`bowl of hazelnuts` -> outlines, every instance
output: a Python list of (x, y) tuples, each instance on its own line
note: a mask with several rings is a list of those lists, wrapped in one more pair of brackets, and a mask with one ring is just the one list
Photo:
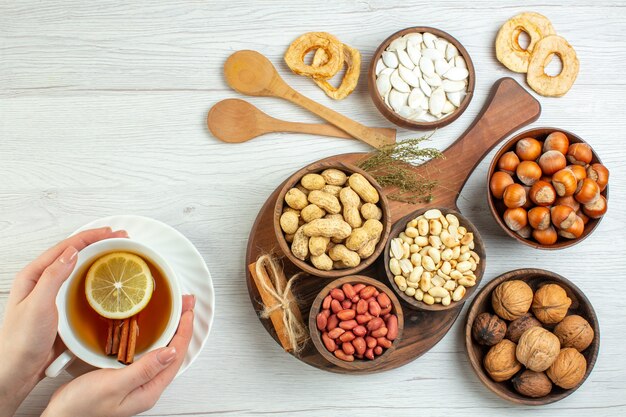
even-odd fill
[(570, 132), (553, 128), (536, 128), (518, 134), (504, 144), (491, 163), (488, 176), (488, 203), (495, 220), (508, 235), (529, 246), (540, 249), (561, 249), (572, 246), (586, 238), (598, 225), (607, 210), (609, 172), (592, 148), (581, 138)]
[(579, 288), (562, 276), (549, 271), (538, 269), (519, 269), (504, 274), (491, 281), (477, 294), (468, 310), (465, 331), (466, 349), (473, 369), (483, 384), (502, 398), (519, 404), (540, 405), (551, 403), (565, 398), (582, 385), (591, 372), (599, 352), (599, 325), (592, 305)]

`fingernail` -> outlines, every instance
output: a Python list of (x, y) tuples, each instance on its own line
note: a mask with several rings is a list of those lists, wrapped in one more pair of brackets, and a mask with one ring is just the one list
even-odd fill
[(72, 246), (66, 248), (59, 258), (59, 261), (64, 264), (69, 264), (73, 262), (78, 253), (77, 249)]
[(192, 295), (191, 309), (193, 310), (195, 308), (196, 302), (196, 296), (194, 295)]
[(157, 360), (163, 365), (167, 365), (171, 363), (175, 358), (177, 353), (175, 347), (166, 347), (168, 348), (163, 348), (157, 355)]
[(115, 230), (117, 231), (113, 231), (112, 234), (123, 237), (128, 237), (128, 235), (127, 231), (123, 230)]

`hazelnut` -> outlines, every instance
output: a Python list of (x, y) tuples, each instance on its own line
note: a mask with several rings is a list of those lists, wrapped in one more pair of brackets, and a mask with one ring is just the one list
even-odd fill
[(565, 348), (571, 347), (576, 349), (580, 352), (584, 351), (592, 342), (594, 338), (594, 331), (589, 322), (579, 315), (571, 315), (564, 318), (554, 329), (554, 334), (558, 337), (562, 347)]
[(556, 172), (552, 177), (552, 183), (558, 196), (570, 196), (574, 194), (577, 188), (578, 180), (576, 176), (572, 170), (566, 168)]
[(516, 233), (516, 234), (525, 239), (529, 239), (531, 237), (532, 233), (532, 228), (528, 225), (514, 232)]
[(521, 364), (516, 358), (516, 344), (506, 339), (504, 339), (497, 344), (492, 346), (484, 358), (484, 366), (487, 372), (492, 379), (497, 382), (505, 381), (509, 379), (521, 369)]
[(513, 208), (522, 207), (526, 202), (526, 191), (521, 184), (514, 183), (506, 187), (503, 193), (503, 197), (504, 203), (508, 208)]
[(472, 334), (476, 342), (482, 345), (491, 346), (497, 344), (503, 339), (507, 329), (506, 323), (501, 319), (498, 316), (485, 312), (476, 317), (472, 326)]
[(498, 171), (493, 174), (490, 180), (490, 189), (493, 196), (498, 199), (502, 199), (504, 191), (508, 186), (514, 183), (513, 177), (507, 173), (503, 171)]
[(566, 348), (561, 350), (556, 359), (548, 369), (546, 373), (553, 383), (562, 388), (569, 389), (576, 387), (582, 380), (586, 372), (587, 363), (584, 356), (574, 348)]
[(529, 195), (530, 200), (534, 203), (539, 206), (548, 206), (554, 203), (556, 196), (556, 192), (553, 186), (548, 181), (539, 180), (533, 184), (530, 190)]
[(538, 206), (531, 209), (528, 213), (528, 222), (530, 226), (534, 229), (543, 230), (547, 229), (551, 225), (550, 214), (550, 210), (546, 207), (542, 207)]
[(546, 230), (533, 230), (532, 236), (536, 241), (542, 245), (551, 245), (555, 243), (558, 239), (558, 235), (556, 231), (553, 226), (549, 226)]
[[(536, 162), (532, 161), (524, 160), (517, 166), (516, 173), (517, 176), (522, 183), (529, 186), (533, 185), (537, 181), (538, 181), (542, 175), (541, 169)], [(575, 191), (575, 184), (574, 189)]]
[(535, 161), (541, 155), (542, 149), (542, 144), (537, 140), (533, 138), (523, 138), (516, 143), (516, 153), (522, 161)]
[(552, 382), (546, 375), (544, 372), (537, 372), (529, 370), (526, 370), (517, 375), (511, 380), (514, 387), (517, 392), (523, 395), (534, 398), (544, 397), (550, 393), (552, 389)]
[(544, 324), (552, 324), (559, 323), (566, 315), (572, 301), (567, 295), (566, 291), (560, 286), (556, 284), (546, 284), (538, 289), (535, 293), (532, 304), (532, 310), (536, 318)]
[(558, 151), (550, 150), (543, 154), (539, 159), (538, 163), (544, 175), (552, 175), (558, 171), (566, 167), (567, 163), (564, 155)]
[(513, 342), (518, 343), (519, 339), (525, 331), (532, 327), (542, 327), (541, 323), (530, 314), (525, 314), (525, 315), (511, 322), (508, 327), (505, 337)]
[(566, 229), (573, 225), (577, 217), (575, 210), (568, 206), (562, 205), (552, 206), (551, 211), (551, 220), (555, 227), (562, 229)]
[(587, 173), (586, 168), (580, 165), (569, 165), (565, 168), (568, 169), (573, 173), (576, 178), (577, 182), (585, 178), (587, 178)]
[(595, 163), (587, 167), (586, 173), (587, 177), (591, 178), (597, 183), (600, 188), (600, 191), (603, 191), (606, 187), (608, 183), (609, 177), (609, 172), (607, 168), (603, 165), (598, 163)]
[(565, 205), (571, 207), (574, 211), (578, 211), (580, 208), (580, 204), (579, 202), (575, 200), (573, 196), (568, 196), (566, 197), (558, 197), (554, 202), (555, 205)]
[(498, 161), (497, 165), (498, 169), (511, 175), (515, 173), (517, 167), (520, 162), (519, 158), (513, 151), (509, 151), (502, 155)]
[(552, 333), (541, 327), (531, 327), (524, 332), (520, 338), (516, 350), (516, 358), (529, 369), (538, 372), (542, 372), (549, 368), (556, 359), (559, 354), (560, 348), (560, 343), (558, 338)]
[(567, 159), (571, 164), (580, 165), (584, 166), (590, 163), (593, 157), (591, 147), (585, 143), (574, 143), (569, 146), (567, 154)]
[(589, 178), (586, 178), (578, 182), (578, 187), (574, 195), (574, 197), (579, 203), (584, 204), (589, 204), (595, 202), (600, 196), (600, 188), (597, 183), (593, 180)]
[(555, 131), (547, 136), (544, 143), (543, 148), (544, 152), (552, 150), (558, 151), (565, 155), (567, 153), (569, 146), (569, 140), (565, 134), (561, 132)]
[(528, 221), (527, 216), (527, 211), (523, 208), (520, 207), (516, 208), (510, 208), (505, 211), (503, 215), (503, 219), (506, 224), (508, 228), (514, 231), (518, 231), (525, 227)]
[(573, 224), (569, 227), (565, 229), (558, 230), (558, 235), (568, 239), (576, 239), (580, 237), (584, 233), (585, 222), (581, 216), (577, 215), (575, 220)]
[(583, 213), (592, 218), (597, 218), (601, 217), (606, 213), (607, 209), (607, 202), (605, 197), (601, 195), (595, 202), (588, 204), (583, 205)]
[(518, 280), (512, 280), (501, 283), (492, 293), (492, 305), (494, 310), (497, 315), (506, 320), (514, 320), (522, 316), (527, 313), (532, 303), (533, 295), (533, 291), (525, 282)]

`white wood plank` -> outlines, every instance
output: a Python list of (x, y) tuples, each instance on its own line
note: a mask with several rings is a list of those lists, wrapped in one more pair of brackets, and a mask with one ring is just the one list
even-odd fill
[[(241, 1), (91, 2), (57, 1), (0, 2), (0, 249), (0, 309), (2, 313), (14, 274), (41, 251), (90, 219), (126, 212), (150, 216), (176, 227), (195, 243), (212, 270), (219, 309), (210, 342), (195, 365), (168, 389), (149, 416), (268, 415), (458, 415), (478, 416), (519, 415), (623, 415), (626, 411), (626, 361), (623, 354), (625, 300), (619, 293), (623, 285), (626, 212), (619, 205), (626, 199), (623, 103), (626, 92), (626, 5), (621, 1), (526, 2), (521, 6), (509, 1), (438, 2), (374, 1)], [(366, 124), (389, 126), (371, 103), (366, 89), (366, 66), (378, 44), (392, 32), (409, 26), (428, 25), (449, 31), (469, 49), (477, 71), (476, 95), (464, 116), (435, 134), (432, 144), (442, 150), (466, 129), (480, 109), (495, 79), (510, 75), (524, 85), (524, 76), (508, 72), (494, 59), (493, 42), (500, 23), (523, 10), (534, 10), (546, 15), (578, 51), (582, 71), (573, 89), (561, 99), (540, 98), (544, 111), (535, 126), (555, 126), (575, 132), (590, 141), (612, 172), (610, 210), (595, 234), (576, 247), (560, 252), (539, 252), (523, 247), (503, 234), (489, 214), (485, 198), (485, 174), (494, 149), (471, 175), (459, 202), (460, 208), (479, 227), (488, 247), (488, 264), (484, 282), (517, 267), (544, 267), (570, 278), (586, 292), (599, 316), (602, 340), (600, 355), (590, 379), (570, 398), (542, 408), (518, 407), (500, 400), (482, 387), (467, 362), (462, 337), (463, 315), (443, 341), (416, 362), (380, 375), (356, 377), (326, 373), (307, 366), (282, 352), (255, 318), (244, 283), (244, 253), (250, 226), (267, 196), (287, 175), (311, 161), (338, 153), (369, 150), (366, 146), (354, 141), (281, 134), (269, 135), (239, 146), (215, 141), (203, 126), (207, 110), (220, 99), (240, 96), (225, 85), (220, 68), (228, 55), (237, 49), (256, 49), (270, 57), (288, 83), (310, 97)], [(307, 79), (290, 74), (281, 58), (288, 43), (303, 31), (328, 30), (362, 51), (364, 64), (358, 90), (343, 102), (332, 102)], [(39, 415), (57, 386), (69, 380), (67, 376), (42, 382), (20, 409), (19, 416)], [(249, 99), (269, 114), (296, 121), (319, 121), (315, 117), (287, 103), (268, 98)], [(399, 130), (399, 138), (413, 137), (421, 133)]]

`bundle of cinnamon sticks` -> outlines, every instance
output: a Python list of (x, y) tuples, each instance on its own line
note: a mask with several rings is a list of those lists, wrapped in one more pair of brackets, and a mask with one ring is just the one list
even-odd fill
[(109, 320), (106, 346), (105, 351), (108, 356), (117, 356), (117, 360), (121, 363), (127, 365), (132, 363), (134, 359), (139, 332), (138, 321), (138, 314), (129, 318), (122, 320)]

